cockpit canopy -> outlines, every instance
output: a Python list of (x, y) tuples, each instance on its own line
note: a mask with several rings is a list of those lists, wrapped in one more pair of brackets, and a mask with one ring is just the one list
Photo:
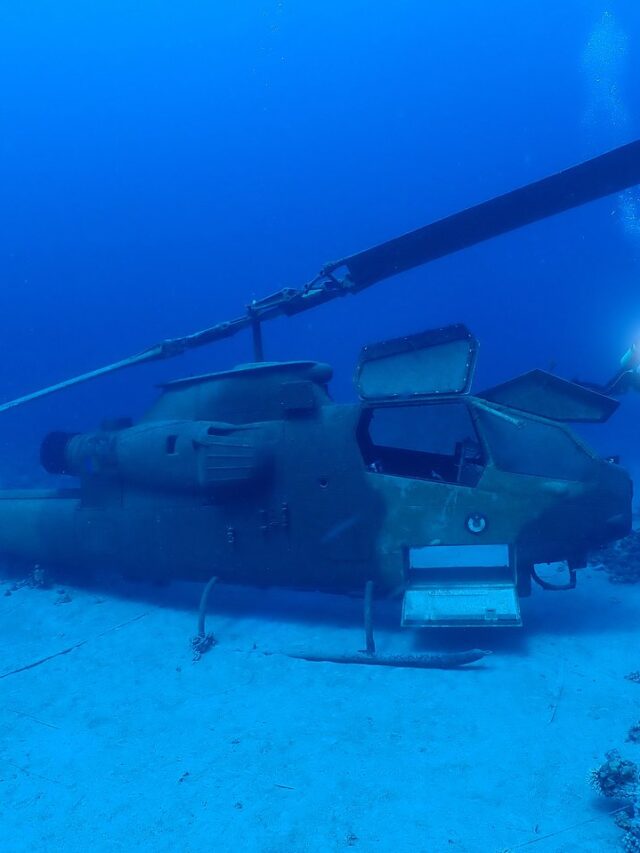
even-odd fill
[(467, 393), (470, 389), (475, 368), (477, 349), (477, 341), (464, 325), (459, 324), (366, 346), (362, 350), (356, 372), (355, 385), (361, 400), (366, 403), (396, 403), (404, 401), (413, 402), (438, 396)]

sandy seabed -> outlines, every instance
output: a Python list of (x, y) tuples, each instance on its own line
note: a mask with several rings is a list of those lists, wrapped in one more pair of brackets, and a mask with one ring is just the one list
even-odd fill
[(14, 578), (0, 584), (0, 850), (4, 851), (257, 851), (287, 853), (354, 850), (496, 853), (503, 851), (612, 851), (620, 849), (621, 834), (608, 814), (618, 804), (603, 799), (588, 785), (588, 774), (612, 747), (640, 762), (640, 745), (624, 742), (630, 726), (640, 718), (640, 685), (623, 677), (639, 667), (640, 586), (613, 586), (600, 570), (581, 571), (577, 591), (562, 593), (535, 592), (523, 605), (524, 628), (465, 632), (404, 632), (398, 628), (398, 604), (376, 604), (378, 650), (489, 648), (494, 654), (479, 663), (456, 671), (392, 669), (304, 662), (286, 657), (281, 651), (354, 651), (362, 647), (361, 601), (342, 597), (218, 587), (214, 591), (208, 623), (219, 643), (195, 663), (189, 640), (195, 633), (199, 587), (174, 585), (164, 589), (116, 582), (79, 586), (11, 589)]

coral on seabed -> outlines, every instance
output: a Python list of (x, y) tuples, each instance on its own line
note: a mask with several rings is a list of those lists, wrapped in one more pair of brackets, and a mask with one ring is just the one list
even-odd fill
[(48, 589), (51, 585), (51, 578), (46, 570), (36, 563), (31, 570), (22, 578), (14, 582), (10, 587), (11, 591), (17, 591), (25, 587), (29, 587), (33, 589)]
[(589, 778), (591, 785), (604, 796), (624, 801), (625, 805), (615, 816), (616, 823), (625, 833), (622, 841), (624, 850), (630, 853), (640, 853), (640, 770), (635, 762), (623, 758), (617, 750), (612, 750), (606, 753), (606, 761), (598, 768), (591, 771)]
[(613, 583), (635, 583), (640, 581), (640, 530), (634, 530), (631, 534), (592, 554), (589, 564), (602, 568), (609, 576), (609, 580)]
[(637, 785), (639, 777), (639, 768), (634, 762), (622, 758), (618, 751), (614, 749), (606, 753), (606, 761), (598, 768), (591, 771), (590, 778), (591, 784), (598, 792), (607, 797), (629, 798), (629, 791)]

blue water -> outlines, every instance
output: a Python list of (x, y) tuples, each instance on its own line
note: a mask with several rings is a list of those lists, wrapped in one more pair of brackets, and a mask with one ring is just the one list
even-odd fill
[[(74, 3), (62, 0), (40, 4), (0, 3), (0, 402), (137, 352), (154, 343), (239, 316), (249, 300), (307, 281), (325, 264), (640, 137), (640, 4), (635, 0), (450, 0), (438, 3), (421, 0), (280, 0)], [(352, 376), (359, 349), (368, 342), (461, 321), (481, 340), (476, 389), (538, 366), (562, 375), (603, 382), (616, 370), (618, 357), (640, 333), (640, 188), (474, 247), (293, 319), (269, 323), (264, 330), (266, 358), (328, 360), (337, 371), (332, 389), (338, 400), (353, 399)], [(0, 415), (0, 485), (47, 482), (37, 468), (40, 438), (52, 429), (84, 430), (106, 417), (139, 416), (155, 397), (157, 382), (252, 360), (250, 337), (246, 334), (196, 353), (109, 377)], [(591, 754), (580, 755), (570, 775), (579, 799), (584, 771), (625, 728), (597, 716), (608, 699), (606, 632), (624, 621), (615, 656), (631, 646), (636, 613), (630, 604), (622, 619), (612, 604), (596, 644), (600, 681), (586, 667), (572, 683), (571, 709), (589, 717)], [(517, 676), (532, 693), (555, 665), (557, 646), (568, 642), (576, 659), (585, 651), (591, 586), (567, 629), (559, 604), (548, 624), (533, 601), (531, 646), (549, 666), (542, 677), (527, 657), (529, 636), (499, 650), (518, 659)], [(255, 694), (274, 708), (292, 692), (300, 743), (315, 723), (303, 717), (315, 701), (326, 702), (332, 720), (331, 691), (346, 674), (328, 675), (298, 696), (282, 679), (283, 669), (260, 669)], [(640, 474), (640, 400), (630, 394), (609, 424), (586, 432), (599, 451), (620, 455), (633, 474)], [(491, 767), (492, 694), (478, 681), (447, 682), (469, 709), (483, 696), (486, 724), (464, 725), (467, 746)], [(505, 708), (516, 699), (521, 750), (530, 753), (528, 705), (504, 667), (492, 683)], [(203, 754), (186, 735), (209, 714), (208, 697), (191, 669), (192, 697), (204, 704), (195, 721), (183, 708), (179, 747)], [(119, 814), (118, 839), (138, 820), (109, 810), (122, 790), (110, 776), (109, 799), (95, 807), (104, 823)], [(47, 681), (41, 703), (63, 729), (65, 692)], [(287, 812), (277, 807), (282, 830), (272, 848), (252, 836), (255, 850), (322, 850), (286, 842)], [(192, 591), (188, 615), (169, 613), (176, 660), (196, 602)], [(141, 633), (116, 653), (127, 662), (127, 690), (141, 671), (132, 649), (150, 637)], [(419, 722), (408, 675), (376, 693), (381, 708), (398, 685)], [(385, 769), (368, 750), (367, 779), (394, 770), (396, 742), (388, 745)], [(64, 776), (65, 732), (41, 773)], [(406, 848), (386, 838), (361, 850), (448, 849), (421, 845), (409, 833)], [(261, 633), (248, 616), (237, 630), (224, 623), (232, 644)], [(110, 695), (99, 647), (85, 677), (102, 677), (100, 695)], [(368, 676), (358, 675), (359, 717), (369, 719)], [(585, 674), (598, 686), (588, 713), (579, 695)], [(98, 629), (139, 616), (130, 601)], [(456, 767), (448, 775), (442, 807), (457, 800)], [(547, 696), (542, 696), (537, 744), (549, 733)], [(486, 818), (480, 843), (458, 849), (490, 851), (491, 817)], [(150, 642), (167, 680), (180, 670)], [(386, 800), (384, 815), (405, 826), (401, 805)], [(146, 767), (129, 730), (131, 769)], [(76, 793), (51, 804), (49, 817), (75, 803)], [(365, 837), (371, 803), (367, 794), (357, 832)], [(113, 759), (111, 742), (94, 756), (96, 768)], [(15, 836), (1, 850), (37, 849)], [(39, 850), (59, 849), (60, 827), (50, 848), (34, 828)], [(447, 767), (449, 734), (441, 730), (441, 763)], [(392, 704), (380, 739), (398, 724)], [(518, 800), (525, 802), (530, 784), (518, 776)], [(282, 722), (278, 750), (289, 745), (289, 728)], [(598, 600), (614, 601), (608, 586), (596, 587)], [(568, 744), (575, 726), (567, 713), (563, 743)], [(32, 623), (13, 610), (16, 632)], [(145, 788), (145, 809), (153, 815), (153, 789)], [(312, 619), (293, 639), (320, 630)], [(243, 698), (245, 719), (251, 718), (253, 695)], [(406, 752), (406, 775), (416, 770), (415, 756)], [(322, 756), (310, 764), (317, 778), (323, 774)], [(511, 750), (509, 729), (502, 727), (503, 750)], [(417, 810), (411, 783), (402, 796)], [(187, 849), (202, 850), (208, 829)], [(605, 847), (553, 847), (545, 850), (599, 850)], [(150, 611), (163, 617), (161, 592)], [(92, 592), (76, 594), (89, 609)], [(225, 717), (227, 742), (237, 734)], [(480, 802), (486, 789), (480, 778), (475, 789)], [(565, 813), (548, 829), (573, 820)], [(165, 801), (176, 795), (172, 775)], [(18, 786), (15, 803), (28, 802)], [(546, 766), (544, 753), (531, 772)], [(176, 680), (172, 697), (185, 693)], [(556, 749), (556, 764), (569, 759)], [(221, 766), (229, 758), (218, 745)], [(340, 734), (351, 744), (351, 727)]]
[[(0, 309), (4, 358), (0, 392), (5, 399), (239, 313), (249, 299), (308, 280), (322, 264), (599, 153), (640, 134), (640, 7), (634, 2), (520, 2), (374, 2), (230, 3), (47, 4), (36, 9), (6, 3), (0, 11), (1, 34)], [(483, 344), (476, 387), (552, 361), (561, 375), (603, 379), (640, 327), (639, 271), (640, 235), (629, 233), (613, 198), (397, 277), (360, 296), (266, 330), (268, 358), (319, 358), (335, 364), (335, 394), (347, 399), (356, 353), (365, 342), (454, 321), (466, 321)], [(250, 359), (249, 340), (239, 339), (189, 358), (119, 376), (2, 417), (1, 443), (34, 458), (40, 434), (51, 427), (83, 428), (107, 414), (138, 414), (153, 397), (154, 381)], [(631, 453), (630, 420), (623, 415), (606, 442)]]

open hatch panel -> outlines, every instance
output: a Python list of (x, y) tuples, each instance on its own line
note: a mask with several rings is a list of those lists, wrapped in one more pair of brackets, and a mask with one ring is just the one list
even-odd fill
[(582, 422), (603, 423), (615, 412), (619, 405), (618, 401), (600, 392), (561, 378), (542, 370), (536, 369), (500, 384), (477, 395), (480, 398), (525, 412), (562, 422)]
[(516, 585), (516, 575), (512, 552), (507, 544), (491, 545), (471, 545), (431, 546), (408, 549), (408, 584), (404, 595), (402, 615), (402, 627), (506, 627), (522, 625)]
[(355, 377), (356, 388), (362, 402), (387, 403), (403, 401), (417, 401), (441, 395), (463, 394), (469, 391), (475, 367), (477, 348), (477, 341), (465, 326), (460, 324), (369, 345), (362, 350)]

